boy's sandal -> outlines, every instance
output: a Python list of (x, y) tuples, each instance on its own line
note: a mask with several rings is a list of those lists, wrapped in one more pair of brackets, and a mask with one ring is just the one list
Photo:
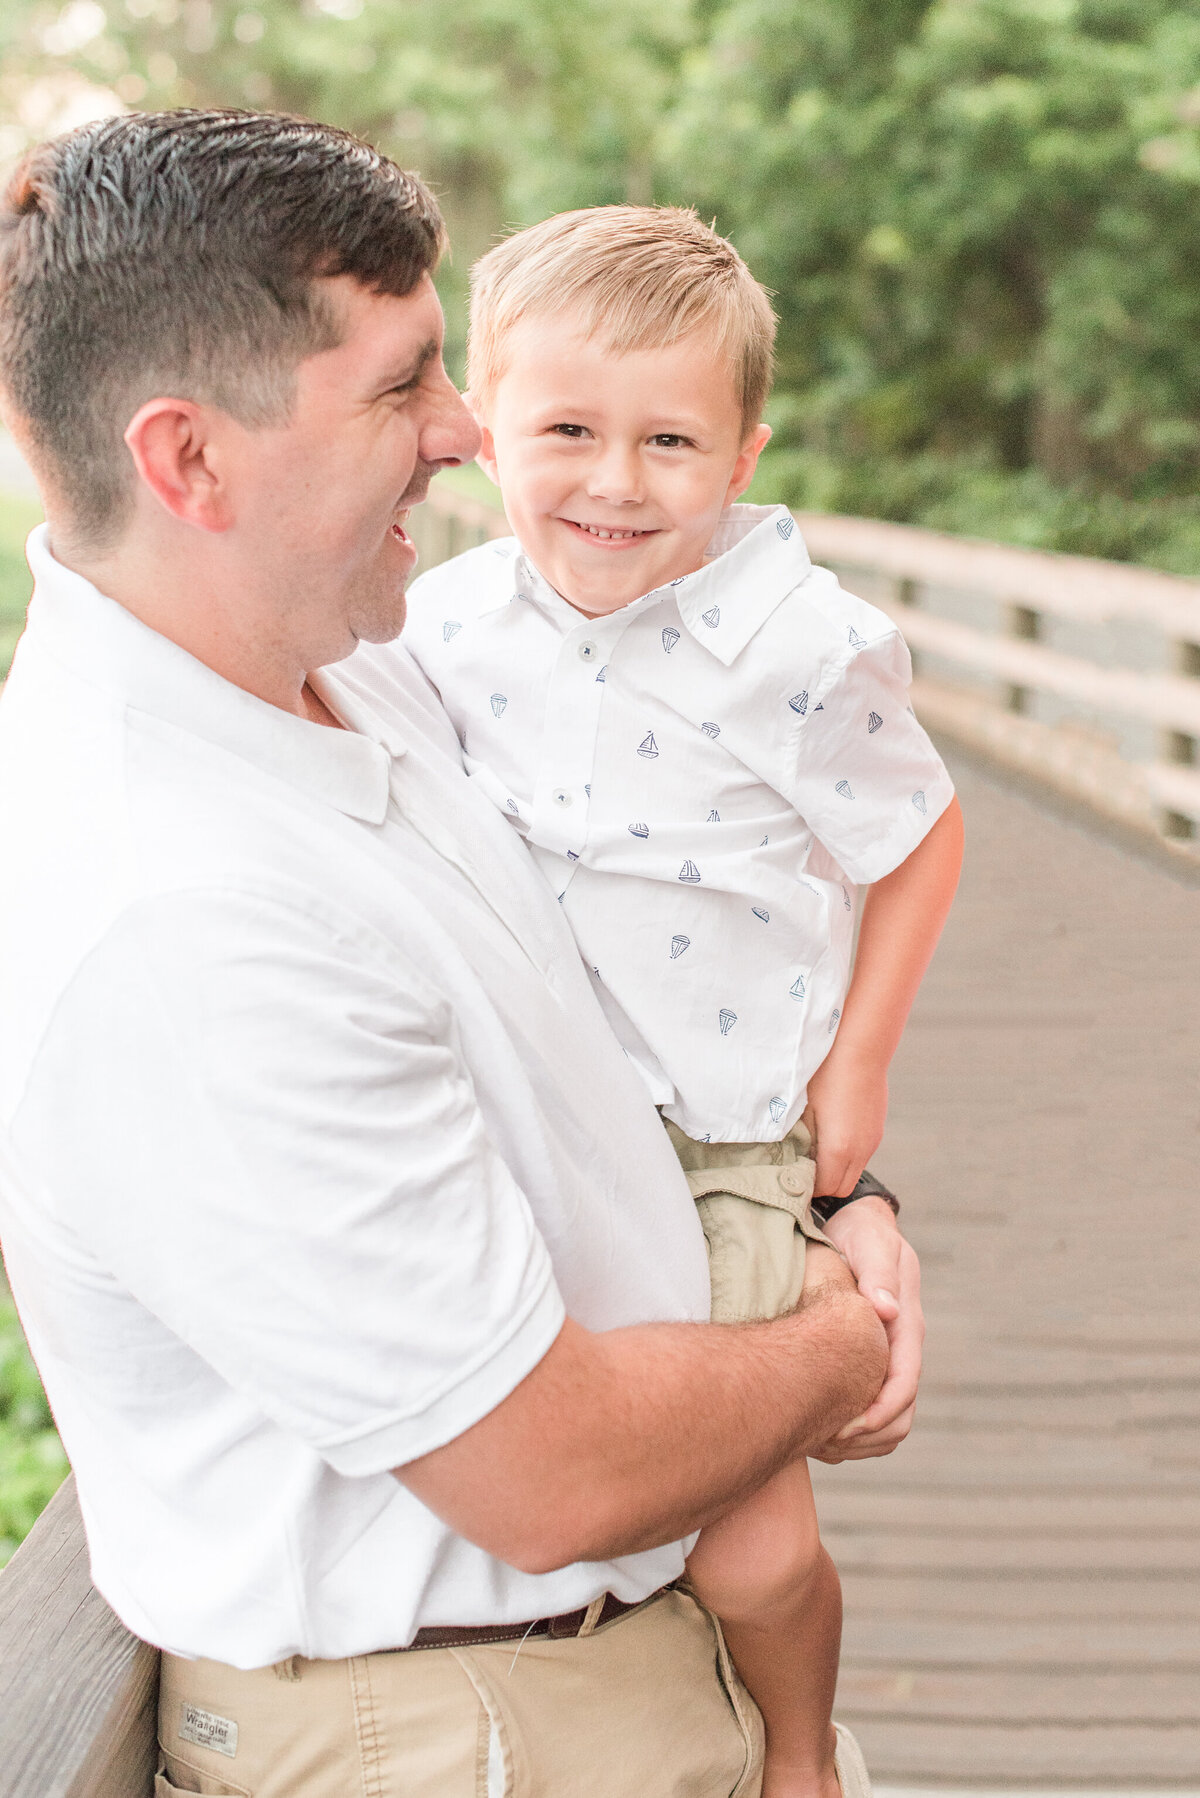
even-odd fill
[(843, 1798), (873, 1798), (870, 1780), (861, 1750), (853, 1734), (843, 1726), (835, 1722), (834, 1726), (836, 1734), (835, 1769)]

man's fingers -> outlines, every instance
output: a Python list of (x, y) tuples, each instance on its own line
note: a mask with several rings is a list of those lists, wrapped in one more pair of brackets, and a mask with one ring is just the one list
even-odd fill
[(915, 1413), (915, 1404), (902, 1412), (885, 1428), (868, 1432), (848, 1441), (835, 1439), (812, 1457), (833, 1465), (846, 1461), (881, 1457), (894, 1451), (905, 1439), (911, 1428)]

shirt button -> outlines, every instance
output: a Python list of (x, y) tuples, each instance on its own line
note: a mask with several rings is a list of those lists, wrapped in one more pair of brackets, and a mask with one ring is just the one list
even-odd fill
[(779, 1182), (783, 1192), (791, 1196), (802, 1197), (807, 1195), (812, 1178), (811, 1167), (797, 1164), (783, 1167), (779, 1172)]
[(586, 640), (579, 645), (578, 652), (579, 658), (586, 663), (592, 662), (598, 655), (598, 646), (594, 641)]
[(561, 789), (554, 792), (553, 796), (553, 800), (556, 805), (563, 807), (569, 807), (573, 802), (571, 793)]

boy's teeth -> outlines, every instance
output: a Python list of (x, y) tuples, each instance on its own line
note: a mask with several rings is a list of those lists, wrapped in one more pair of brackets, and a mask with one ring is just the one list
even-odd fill
[(629, 539), (641, 533), (633, 530), (609, 530), (582, 523), (579, 527), (587, 532), (600, 538), (608, 540), (615, 539)]

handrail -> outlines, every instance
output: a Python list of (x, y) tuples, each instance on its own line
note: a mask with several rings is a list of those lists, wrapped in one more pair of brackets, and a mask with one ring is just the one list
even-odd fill
[[(1190, 860), (1200, 843), (1200, 581), (1099, 560), (974, 541), (893, 523), (798, 511), (796, 516), (814, 560), (830, 566), (895, 620), (915, 655), (914, 707), (928, 726), (1142, 833), (1153, 835)], [(443, 485), (434, 487), (412, 526), (427, 566), (509, 530), (501, 512)]]
[(68, 1477), (0, 1577), (0, 1798), (152, 1798), (156, 1770), (157, 1652), (128, 1633), (92, 1586), (86, 1545), (72, 1477)]

